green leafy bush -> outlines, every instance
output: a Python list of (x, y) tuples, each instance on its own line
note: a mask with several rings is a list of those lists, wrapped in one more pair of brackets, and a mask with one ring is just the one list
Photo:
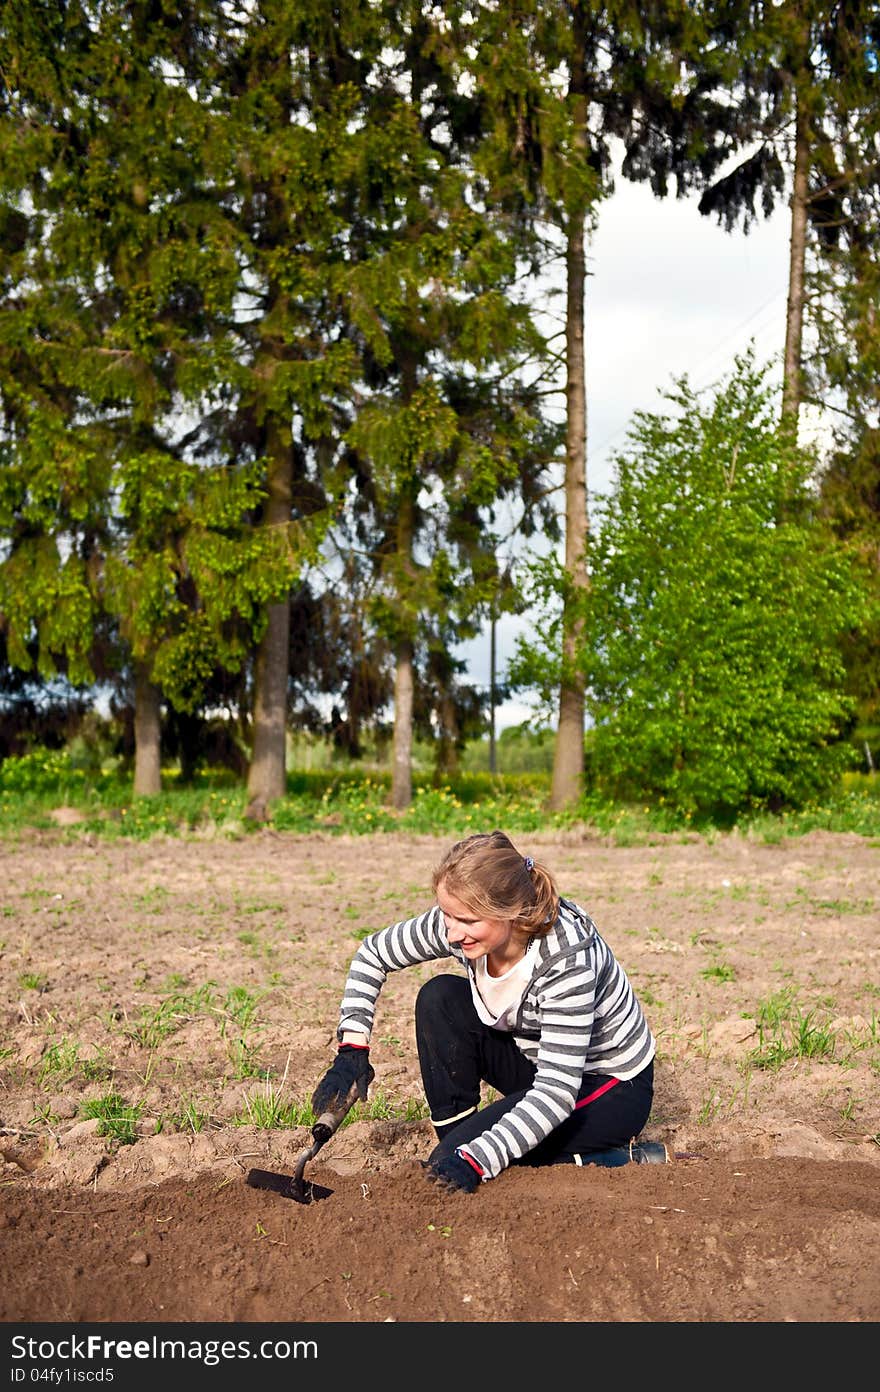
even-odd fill
[[(825, 797), (854, 759), (847, 737), (853, 714), (841, 654), (841, 638), (870, 622), (870, 587), (858, 556), (825, 530), (816, 513), (811, 485), (812, 462), (779, 426), (775, 392), (747, 357), (706, 403), (683, 380), (669, 396), (673, 412), (637, 415), (626, 451), (618, 458), (612, 491), (595, 507), (596, 533), (590, 552), (591, 582), (585, 601), (581, 661), (594, 728), (589, 732), (589, 771), (594, 795), (615, 801), (641, 801), (723, 825), (761, 809), (801, 808)], [(562, 594), (565, 579), (546, 563), (537, 577), (546, 603)], [(547, 655), (535, 644), (519, 658), (519, 677), (532, 676)]]
[(0, 792), (36, 796), (84, 792), (87, 781), (86, 772), (81, 768), (75, 767), (67, 750), (36, 749), (22, 756), (6, 758), (0, 766)]

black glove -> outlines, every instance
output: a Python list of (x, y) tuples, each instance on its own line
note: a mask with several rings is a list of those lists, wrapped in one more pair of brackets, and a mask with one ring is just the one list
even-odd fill
[(428, 1177), (445, 1189), (470, 1193), (475, 1192), (482, 1182), (482, 1171), (476, 1167), (476, 1163), (465, 1158), (459, 1149), (450, 1156), (429, 1164), (428, 1169)]
[(312, 1096), (311, 1104), (316, 1117), (329, 1110), (335, 1110), (348, 1095), (353, 1085), (357, 1083), (358, 1097), (362, 1100), (366, 1099), (368, 1087), (376, 1075), (369, 1061), (369, 1047), (341, 1044), (335, 1061), (316, 1087)]

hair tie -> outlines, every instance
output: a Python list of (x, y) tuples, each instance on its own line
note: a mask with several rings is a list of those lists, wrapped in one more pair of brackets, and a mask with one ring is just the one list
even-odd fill
[(526, 856), (524, 859), (524, 864), (527, 872), (530, 874), (534, 867), (534, 859), (530, 856)]

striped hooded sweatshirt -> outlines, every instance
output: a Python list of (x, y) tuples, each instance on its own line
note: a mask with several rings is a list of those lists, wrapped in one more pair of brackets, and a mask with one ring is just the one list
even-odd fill
[[(584, 1073), (600, 1073), (625, 1081), (634, 1078), (655, 1056), (656, 1042), (625, 972), (587, 914), (574, 903), (562, 899), (553, 929), (538, 941), (534, 969), (510, 1024), (516, 1046), (537, 1066), (533, 1084), (514, 1108), (466, 1147), (491, 1179), (539, 1144), (573, 1112)], [(473, 968), (458, 946), (450, 943), (438, 904), (419, 916), (399, 922), (365, 937), (352, 961), (341, 1004), (337, 1037), (351, 1029), (371, 1035), (376, 1002), (388, 973), (414, 964), (452, 957), (464, 966), (473, 986)]]

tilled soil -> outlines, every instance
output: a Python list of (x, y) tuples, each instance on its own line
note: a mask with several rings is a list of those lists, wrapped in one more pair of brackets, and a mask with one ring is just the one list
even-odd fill
[(474, 1197), (431, 1193), (422, 1175), (406, 1171), (340, 1177), (315, 1164), (314, 1174), (334, 1187), (330, 1197), (306, 1207), (211, 1175), (169, 1180), (136, 1192), (106, 1194), (65, 1190), (41, 1195), (19, 1191), (3, 1201), (4, 1262), (13, 1262), (1, 1303), (5, 1320), (297, 1322), (352, 1321), (873, 1321), (880, 1310), (880, 1193), (876, 1168), (861, 1162), (782, 1159), (737, 1161), (691, 1159), (615, 1170), (512, 1171)]
[[(308, 1176), (332, 1189), (331, 1197), (307, 1206), (245, 1184), (251, 1166), (290, 1173), (311, 1136), (303, 1125), (262, 1126), (269, 1103), (304, 1102), (332, 1056), (337, 1007), (347, 965), (361, 933), (420, 911), (430, 903), (430, 872), (448, 842), (430, 837), (259, 834), (232, 841), (91, 842), (53, 833), (0, 845), (0, 1071), (0, 1317), (11, 1329), (39, 1324), (438, 1324), (630, 1322), (873, 1322), (880, 1311), (880, 1048), (878, 1040), (880, 847), (861, 837), (818, 834), (772, 846), (734, 836), (618, 848), (577, 831), (519, 839), (593, 916), (630, 974), (658, 1038), (656, 1106), (644, 1135), (667, 1146), (668, 1164), (510, 1170), (472, 1196), (444, 1194), (428, 1182), (419, 1162), (431, 1151), (434, 1130), (423, 1118), (411, 1009), (419, 983), (445, 963), (392, 975), (381, 998), (372, 1053), (377, 1078), (371, 1091), (397, 1119), (354, 1119), (309, 1163)], [(83, 1104), (112, 1090), (138, 1109), (135, 1143), (120, 1144), (82, 1116)]]

